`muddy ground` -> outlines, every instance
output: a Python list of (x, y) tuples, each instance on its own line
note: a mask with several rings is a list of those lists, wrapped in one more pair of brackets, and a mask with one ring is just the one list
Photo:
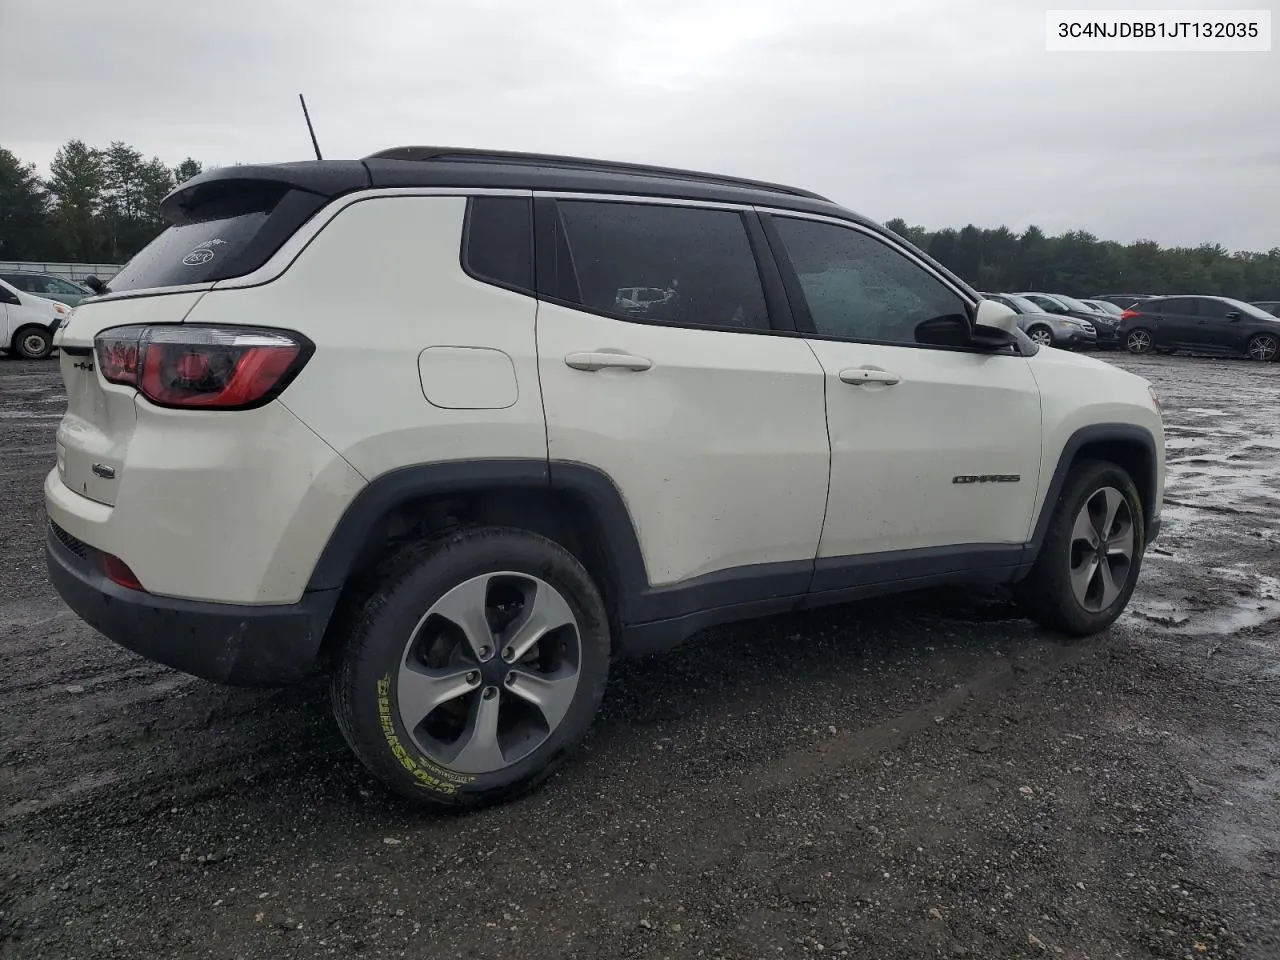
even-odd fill
[(1116, 361), (1152, 379), (1167, 402), (1170, 468), (1164, 533), (1150, 555), (1131, 609), (1110, 633), (1081, 643), (1046, 636), (1000, 603), (945, 596), (885, 602), (716, 630), (664, 659), (619, 665), (600, 719), (583, 751), (539, 792), (509, 806), (461, 818), (417, 815), (388, 800), (341, 743), (320, 688), (258, 693), (219, 688), (152, 665), (102, 640), (66, 610), (44, 581), (40, 481), (53, 463), (52, 436), (64, 402), (55, 364), (0, 361), (0, 958), (579, 957), (1117, 957), (1280, 957), (1280, 365), (1177, 357)]

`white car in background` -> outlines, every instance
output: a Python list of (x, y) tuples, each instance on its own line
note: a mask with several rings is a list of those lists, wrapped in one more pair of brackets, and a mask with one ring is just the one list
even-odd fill
[(6, 350), (12, 355), (28, 359), (44, 359), (50, 355), (54, 347), (54, 335), (58, 328), (70, 316), (72, 308), (62, 303), (19, 290), (8, 282), (0, 280), (0, 350)]

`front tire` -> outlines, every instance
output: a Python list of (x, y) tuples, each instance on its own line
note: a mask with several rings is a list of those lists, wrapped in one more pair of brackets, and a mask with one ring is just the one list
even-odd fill
[(1265, 333), (1256, 335), (1248, 342), (1247, 352), (1250, 358), (1257, 361), (1266, 362), (1274, 361), (1280, 353), (1280, 337)]
[(457, 811), (511, 800), (551, 775), (585, 736), (605, 691), (610, 649), (608, 617), (599, 592), (583, 566), (563, 547), (539, 535), (511, 528), (485, 527), (456, 531), (410, 548), (377, 568), (339, 626), (349, 633), (331, 680), (331, 700), (340, 729), (357, 757), (394, 792), (422, 806)]
[(51, 354), (53, 347), (53, 336), (46, 328), (35, 326), (29, 326), (19, 329), (16, 333), (13, 340), (13, 351), (20, 357), (30, 360), (41, 360), (46, 358)]
[(1125, 609), (1136, 585), (1145, 548), (1145, 525), (1140, 496), (1129, 474), (1113, 463), (1090, 460), (1074, 465), (1066, 480), (1030, 575), (1015, 587), (1022, 610), (1041, 626), (1069, 635), (1086, 636), (1100, 632), (1112, 624)]
[(1055, 344), (1053, 334), (1049, 327), (1042, 325), (1034, 325), (1027, 332), (1027, 336), (1035, 343), (1039, 346), (1046, 347), (1051, 347)]

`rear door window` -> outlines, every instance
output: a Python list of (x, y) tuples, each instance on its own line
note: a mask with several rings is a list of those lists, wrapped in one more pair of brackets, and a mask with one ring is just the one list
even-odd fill
[(1186, 316), (1194, 316), (1198, 314), (1196, 302), (1193, 298), (1172, 298), (1149, 305), (1149, 312), (1167, 315)]
[(563, 243), (558, 265), (561, 298), (592, 311), (631, 320), (726, 329), (769, 329), (769, 320), (760, 276), (742, 215), (733, 211), (627, 202), (562, 200), (558, 202)]

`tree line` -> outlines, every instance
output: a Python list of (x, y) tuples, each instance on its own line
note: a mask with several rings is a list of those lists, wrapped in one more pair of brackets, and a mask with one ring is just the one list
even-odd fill
[(158, 158), (145, 159), (140, 151), (118, 140), (105, 148), (90, 147), (81, 140), (70, 140), (56, 152), (47, 178), (39, 176), (34, 164), (24, 162), (0, 145), (0, 260), (96, 262), (124, 263), (164, 228), (158, 210), (161, 199), (177, 185), (202, 172), (202, 165), (191, 157), (171, 168)]
[[(1219, 244), (1168, 248), (1148, 239), (1125, 244), (1102, 240), (1081, 230), (1050, 237), (1034, 225), (1018, 234), (1006, 227), (929, 230), (895, 218), (885, 225), (985, 292), (1050, 291), (1083, 297), (1106, 292), (1222, 295), (1247, 300), (1280, 299), (1280, 245), (1265, 252), (1231, 252)], [(177, 185), (200, 173), (203, 165), (190, 157), (171, 169), (158, 158), (145, 159), (139, 150), (119, 141), (98, 149), (72, 139), (58, 150), (46, 179), (8, 150), (0, 146), (0, 259), (124, 263), (164, 228), (157, 211), (161, 199)]]
[(1006, 227), (984, 229), (971, 225), (958, 230), (950, 228), (933, 231), (895, 219), (885, 225), (984, 292), (1041, 291), (1087, 298), (1096, 294), (1193, 294), (1226, 296), (1248, 301), (1280, 299), (1280, 245), (1265, 252), (1231, 252), (1219, 244), (1167, 248), (1149, 239), (1126, 244), (1101, 240), (1086, 231), (1070, 231), (1052, 238), (1033, 225), (1018, 235)]

